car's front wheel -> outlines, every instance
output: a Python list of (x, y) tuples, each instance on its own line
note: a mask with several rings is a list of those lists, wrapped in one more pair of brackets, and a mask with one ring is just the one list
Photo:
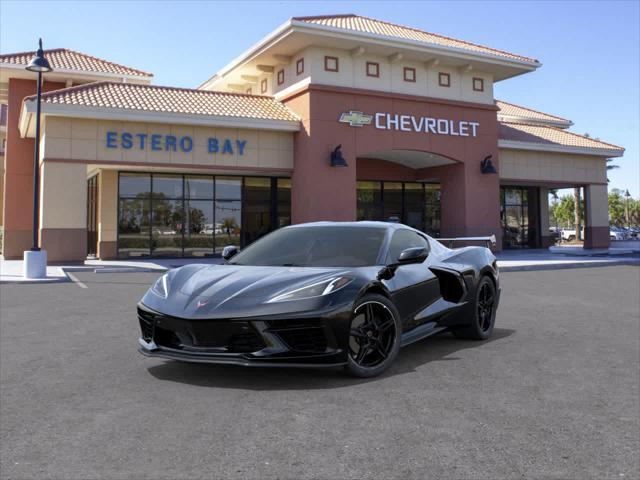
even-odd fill
[(349, 374), (359, 377), (372, 377), (378, 375), (388, 368), (393, 362), (399, 351), (402, 330), (397, 310), (391, 301), (379, 294), (365, 294), (356, 304), (353, 311), (351, 323), (348, 352), (348, 363), (346, 367)]

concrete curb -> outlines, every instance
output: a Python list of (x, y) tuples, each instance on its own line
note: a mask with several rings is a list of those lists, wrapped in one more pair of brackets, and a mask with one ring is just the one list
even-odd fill
[(157, 268), (133, 267), (105, 267), (103, 268), (91, 268), (96, 273), (125, 273), (148, 272), (164, 272), (169, 269), (163, 268)]
[(535, 271), (572, 269), (583, 268), (590, 268), (625, 265), (640, 266), (640, 259), (626, 259), (624, 260), (600, 261), (554, 264), (523, 265), (501, 266), (498, 264), (500, 272)]

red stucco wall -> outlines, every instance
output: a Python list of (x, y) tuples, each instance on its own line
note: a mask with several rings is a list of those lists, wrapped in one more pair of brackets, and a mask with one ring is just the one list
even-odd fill
[[(495, 234), (500, 240), (501, 234), (499, 215), (499, 175), (483, 175), (480, 171), (480, 161), (488, 155), (493, 155), (493, 165), (499, 170), (498, 145), (498, 126), (495, 106), (448, 101), (343, 88), (313, 85), (283, 101), (302, 118), (303, 130), (296, 134), (292, 195), (293, 223), (318, 220), (356, 220), (356, 179), (413, 180), (423, 178), (438, 178), (442, 185), (442, 236), (471, 236)], [(413, 132), (377, 129), (372, 125), (357, 128), (338, 122), (341, 113), (352, 110), (373, 114), (377, 112), (479, 122), (477, 137), (448, 136)], [(417, 170), (377, 160), (357, 159), (365, 154), (392, 149), (417, 150), (437, 154), (455, 160), (455, 164), (439, 167)], [(337, 144), (342, 144), (342, 154), (350, 165), (346, 168), (333, 168), (329, 164), (330, 153)]]
[[(12, 78), (9, 82), (8, 103), (8, 115), (5, 160), (4, 193), (4, 221), (3, 254), (6, 259), (22, 258), (24, 250), (28, 250), (32, 245), (33, 195), (33, 181), (34, 139), (21, 139), (18, 126), (23, 99), (27, 96), (35, 94), (37, 87), (35, 80), (16, 79)], [(43, 86), (43, 91), (55, 90), (66, 87), (63, 83), (45, 82)]]

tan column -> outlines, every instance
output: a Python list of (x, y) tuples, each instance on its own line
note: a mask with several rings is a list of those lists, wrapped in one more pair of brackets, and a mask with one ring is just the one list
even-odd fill
[(117, 215), (118, 207), (117, 203), (118, 183), (118, 172), (113, 170), (102, 170), (99, 176), (98, 199), (98, 257), (101, 259), (112, 259), (117, 257)]
[(610, 244), (609, 227), (608, 202), (608, 193), (606, 185), (587, 185), (584, 190), (585, 192), (585, 217), (586, 222), (584, 248), (608, 248)]
[(549, 189), (542, 187), (539, 190), (539, 217), (540, 229), (541, 247), (545, 248), (551, 246), (553, 243), (552, 237), (549, 228)]
[(86, 193), (87, 189), (85, 164), (45, 162), (41, 165), (40, 230), (42, 247), (47, 251), (49, 261), (54, 262), (85, 261), (87, 253), (86, 215), (87, 203)]

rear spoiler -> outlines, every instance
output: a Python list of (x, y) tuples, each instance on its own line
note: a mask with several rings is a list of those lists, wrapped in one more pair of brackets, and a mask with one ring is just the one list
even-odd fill
[(434, 238), (443, 243), (447, 243), (449, 248), (453, 248), (453, 242), (485, 242), (485, 246), (488, 248), (495, 247), (496, 245), (496, 238), (494, 234), (490, 236), (482, 237), (467, 237), (445, 238)]

